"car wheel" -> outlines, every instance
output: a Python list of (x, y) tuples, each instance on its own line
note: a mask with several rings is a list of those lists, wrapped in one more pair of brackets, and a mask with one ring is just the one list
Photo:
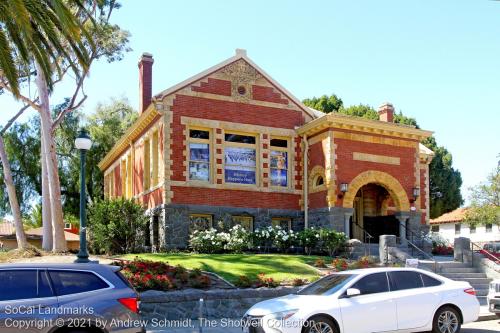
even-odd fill
[(318, 316), (312, 318), (307, 321), (305, 329), (303, 332), (306, 333), (338, 333), (338, 331), (335, 324), (330, 318), (322, 316)]
[(459, 313), (455, 309), (451, 307), (446, 306), (439, 309), (436, 313), (433, 322), (433, 328), (432, 333), (459, 333), (461, 326)]

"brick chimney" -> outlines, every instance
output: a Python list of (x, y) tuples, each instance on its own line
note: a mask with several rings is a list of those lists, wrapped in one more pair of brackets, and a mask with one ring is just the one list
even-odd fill
[(380, 121), (389, 122), (393, 122), (394, 120), (394, 108), (392, 104), (387, 102), (380, 106), (378, 110), (379, 118)]
[(138, 64), (139, 70), (139, 113), (142, 114), (146, 108), (150, 105), (152, 98), (152, 66), (154, 61), (152, 54), (148, 53), (143, 53), (140, 59)]

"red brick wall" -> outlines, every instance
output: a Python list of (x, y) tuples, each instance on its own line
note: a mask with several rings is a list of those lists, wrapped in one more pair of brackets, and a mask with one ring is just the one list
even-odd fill
[(328, 206), (327, 197), (327, 191), (319, 191), (321, 192), (310, 193), (308, 194), (309, 204), (309, 209), (322, 208), (326, 207)]
[(143, 205), (148, 208), (148, 209), (153, 208), (163, 203), (164, 201), (161, 188), (158, 188), (148, 193), (142, 196), (141, 196), (140, 200)]
[(212, 78), (208, 78), (207, 82), (201, 82), (198, 87), (195, 85), (191, 86), (191, 90), (197, 92), (201, 92), (214, 94), (226, 96), (231, 96), (231, 82), (226, 80), (216, 79)]
[(282, 193), (260, 192), (233, 190), (200, 188), (176, 186), (172, 186), (171, 190), (175, 193), (172, 202), (179, 204), (208, 205), (256, 208), (294, 209), (296, 210), (300, 209), (299, 204), (299, 196), (294, 194)]
[[(356, 176), (365, 171), (374, 170), (385, 172), (391, 175), (398, 180), (407, 193), (408, 198), (412, 199), (412, 190), (416, 181), (415, 176), (415, 168), (416, 148), (400, 147), (392, 145), (369, 143), (344, 139), (336, 138), (333, 140), (337, 146), (336, 151), (336, 163), (338, 167), (336, 171), (338, 183), (350, 183)], [(393, 165), (353, 160), (353, 152), (359, 152), (400, 158), (400, 165)], [(343, 200), (338, 200), (337, 204), (341, 205)]]
[(288, 99), (282, 98), (282, 95), (273, 88), (271, 87), (261, 86), (257, 85), (253, 85), (252, 88), (252, 95), (254, 100), (264, 101), (277, 103), (281, 104), (285, 104), (285, 105), (289, 103)]
[(311, 170), (316, 166), (320, 166), (324, 168), (325, 168), (325, 152), (323, 148), (322, 142), (318, 142), (309, 146), (309, 170)]
[[(172, 108), (173, 114), (171, 155), (173, 163), (172, 168), (173, 173), (172, 180), (181, 181), (186, 180), (184, 163), (186, 158), (183, 153), (186, 148), (184, 144), (185, 139), (184, 134), (185, 126), (181, 124), (181, 117), (185, 116), (271, 127), (292, 129), (305, 123), (302, 112), (278, 108), (258, 106), (235, 102), (224, 101), (181, 95), (176, 95)], [(172, 203), (248, 207), (253, 207), (291, 209), (299, 209), (300, 194), (290, 194), (246, 191), (187, 187), (175, 187), (171, 189), (174, 193)], [(294, 151), (300, 150), (300, 137), (294, 143)], [(295, 177), (291, 175), (290, 181), (301, 180), (301, 175)], [(215, 161), (215, 168), (224, 161)], [(295, 160), (302, 158), (299, 153)], [(299, 184), (295, 189), (302, 189)], [(303, 172), (298, 167), (297, 172)]]

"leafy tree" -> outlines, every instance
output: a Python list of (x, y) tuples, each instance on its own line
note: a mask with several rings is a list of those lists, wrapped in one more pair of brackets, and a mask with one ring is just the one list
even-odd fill
[(317, 110), (321, 111), (325, 113), (338, 112), (343, 106), (343, 101), (334, 94), (330, 95), (331, 96), (324, 95), (319, 98), (315, 97), (308, 99), (302, 100), (305, 105)]
[(368, 105), (358, 104), (360, 105), (356, 105), (350, 106), (346, 108), (342, 108), (337, 112), (344, 114), (352, 116), (360, 117), (368, 119), (378, 120), (378, 112), (372, 107)]
[(470, 188), (471, 192), (471, 207), (466, 211), (465, 221), (471, 225), (484, 224), (493, 224), (500, 225), (500, 160), (497, 166), (488, 176), (486, 181), (477, 185), (477, 186)]
[[(11, 167), (18, 198), (23, 215), (33, 215), (32, 204), (40, 201), (42, 192), (40, 175), (41, 171), (40, 160), (40, 117), (32, 117), (25, 123), (14, 124), (8, 132), (4, 135), (7, 154), (11, 157)], [(87, 126), (93, 142), (92, 148), (87, 152), (87, 169), (86, 186), (88, 193), (89, 201), (103, 199), (103, 175), (97, 167), (98, 163), (138, 117), (138, 113), (129, 104), (128, 99), (113, 99), (108, 103), (102, 103), (97, 106), (96, 111), (87, 117)], [(79, 183), (80, 165), (79, 153), (74, 147), (74, 140), (77, 135), (79, 124), (83, 116), (80, 112), (76, 111), (68, 114), (56, 129), (56, 148), (61, 184), (61, 193), (66, 222), (73, 215), (78, 216), (80, 187)], [(9, 210), (9, 203), (4, 187), (0, 187), (0, 216), (7, 214)], [(66, 102), (55, 107), (53, 113), (57, 113), (60, 109), (65, 107)], [(3, 182), (3, 172), (0, 176), (0, 182)]]
[(451, 153), (444, 147), (438, 145), (434, 137), (430, 137), (422, 142), (425, 146), (433, 151), (435, 155), (430, 165), (429, 178), (430, 202), (430, 217), (434, 218), (451, 211), (459, 207), (463, 203), (463, 199), (460, 190), (462, 184), (462, 180), (460, 172), (452, 166), (453, 162)]
[[(430, 217), (434, 218), (459, 207), (463, 202), (460, 190), (462, 184), (462, 180), (460, 172), (452, 167), (452, 154), (444, 147), (438, 145), (434, 137), (431, 137), (421, 142), (428, 148), (435, 152), (435, 156), (430, 165)], [(378, 113), (372, 106), (361, 104), (344, 107), (341, 99), (335, 95), (327, 96), (325, 95), (319, 98), (314, 97), (303, 101), (305, 105), (309, 106), (325, 113), (336, 112), (352, 116), (375, 120), (379, 119)], [(394, 122), (419, 128), (419, 126), (415, 118), (406, 116), (400, 111), (394, 114)], [(340, 105), (335, 103), (337, 100), (341, 102)]]
[(121, 199), (106, 199), (97, 201), (89, 205), (88, 216), (89, 232), (91, 236), (90, 250), (94, 253), (116, 254), (131, 253), (141, 251), (144, 240), (144, 233), (139, 231), (144, 230), (148, 222), (148, 218), (145, 214), (144, 208), (133, 200)]

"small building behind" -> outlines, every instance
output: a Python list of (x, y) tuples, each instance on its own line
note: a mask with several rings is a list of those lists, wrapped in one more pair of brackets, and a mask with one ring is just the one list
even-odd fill
[(444, 214), (434, 219), (430, 219), (431, 232), (437, 233), (452, 244), (454, 243), (454, 239), (458, 237), (465, 237), (470, 238), (471, 241), (480, 245), (494, 241), (500, 241), (500, 229), (499, 225), (487, 224), (478, 225), (474, 227), (464, 222), (467, 208), (458, 208), (458, 209)]

